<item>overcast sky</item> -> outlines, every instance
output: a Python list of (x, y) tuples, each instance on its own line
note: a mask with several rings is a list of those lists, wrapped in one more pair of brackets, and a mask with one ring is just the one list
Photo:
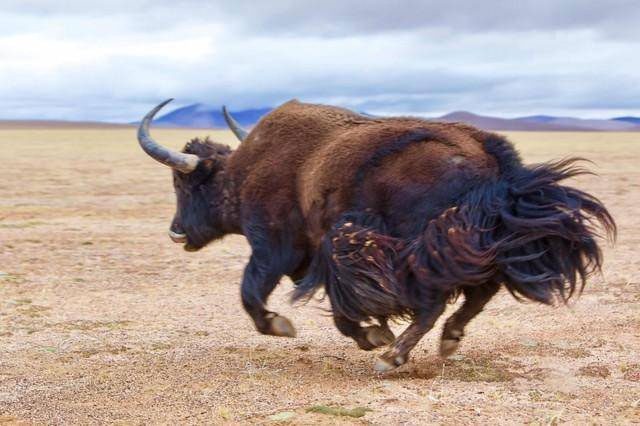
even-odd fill
[(216, 105), (226, 103), (233, 109), (274, 106), (290, 98), (340, 105), (371, 113), (437, 115), (458, 109), (507, 117), (541, 113), (596, 117), (640, 114), (640, 0), (605, 1), (569, 0), (404, 1), (288, 0), (278, 1), (110, 0), (99, 6), (85, 0), (0, 0), (0, 118), (134, 121), (162, 99), (175, 96), (177, 106), (198, 102)]

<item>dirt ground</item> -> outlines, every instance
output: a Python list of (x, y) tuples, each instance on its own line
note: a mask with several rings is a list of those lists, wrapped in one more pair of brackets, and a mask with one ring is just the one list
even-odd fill
[[(169, 171), (144, 155), (136, 145), (134, 129), (60, 128), (12, 129), (0, 128), (0, 422), (23, 424), (291, 423), (302, 424), (555, 424), (564, 422), (586, 424), (640, 423), (640, 278), (636, 275), (640, 266), (640, 133), (509, 133), (528, 162), (579, 154), (595, 160), (600, 177), (584, 177), (574, 184), (601, 197), (618, 221), (619, 237), (616, 248), (606, 247), (604, 275), (592, 279), (581, 298), (569, 307), (551, 308), (530, 303), (520, 304), (502, 291), (469, 327), (458, 354), (444, 363), (436, 352), (442, 321), (417, 347), (409, 364), (383, 377), (372, 372), (376, 353), (359, 351), (352, 341), (338, 334), (326, 312), (326, 301), (293, 308), (287, 302), (292, 283), (284, 280), (270, 300), (270, 306), (291, 319), (299, 331), (296, 339), (259, 336), (240, 304), (239, 281), (249, 251), (243, 237), (232, 236), (197, 253), (186, 253), (165, 236), (175, 206)], [(186, 130), (154, 130), (156, 138), (177, 148), (191, 136), (211, 134), (221, 142), (232, 142), (230, 133)], [(306, 411), (317, 404), (335, 408), (365, 408), (352, 417)]]

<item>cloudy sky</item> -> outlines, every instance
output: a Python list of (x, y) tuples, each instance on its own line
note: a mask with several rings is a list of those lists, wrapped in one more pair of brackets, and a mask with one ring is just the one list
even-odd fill
[(510, 117), (538, 113), (598, 117), (640, 114), (640, 0), (601, 1), (565, 0), (406, 1), (288, 0), (275, 1), (111, 0), (96, 6), (85, 0), (1, 0), (0, 13), (0, 118), (133, 121), (162, 99), (175, 96), (177, 106), (198, 102), (216, 105), (227, 103), (232, 109), (273, 106), (293, 97), (307, 101), (336, 104), (371, 113), (437, 115), (458, 109)]

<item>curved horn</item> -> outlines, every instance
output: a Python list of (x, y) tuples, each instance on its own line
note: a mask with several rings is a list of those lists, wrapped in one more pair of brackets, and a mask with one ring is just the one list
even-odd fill
[(184, 173), (189, 173), (196, 169), (199, 162), (199, 156), (192, 154), (187, 154), (171, 150), (162, 146), (153, 140), (149, 133), (149, 126), (156, 113), (174, 99), (171, 98), (161, 103), (149, 112), (143, 119), (140, 124), (137, 137), (140, 145), (147, 154), (154, 159), (159, 162)]
[(231, 116), (227, 110), (226, 106), (222, 106), (222, 111), (226, 122), (228, 126), (239, 140), (242, 142), (245, 140), (249, 132), (242, 128), (238, 122)]

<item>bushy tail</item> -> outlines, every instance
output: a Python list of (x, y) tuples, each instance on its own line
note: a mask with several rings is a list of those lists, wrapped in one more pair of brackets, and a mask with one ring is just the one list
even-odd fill
[(407, 263), (422, 285), (437, 285), (446, 290), (452, 290), (461, 285), (479, 285), (490, 279), (502, 282), (516, 298), (526, 298), (551, 305), (558, 299), (566, 302), (577, 290), (581, 291), (589, 275), (601, 269), (602, 254), (597, 242), (599, 235), (615, 239), (616, 227), (613, 218), (598, 199), (580, 190), (559, 184), (563, 180), (590, 172), (576, 164), (580, 159), (568, 159), (563, 161), (513, 169), (509, 174), (493, 182), (489, 182), (467, 194), (459, 204), (428, 223), (421, 237), (414, 241), (408, 250)]
[(465, 195), (452, 207), (427, 223), (422, 233), (409, 242), (388, 236), (381, 218), (363, 213), (348, 213), (326, 234), (305, 278), (298, 284), (294, 294), (294, 300), (309, 298), (322, 284), (330, 298), (333, 310), (355, 321), (381, 316), (409, 315), (416, 309), (430, 307), (429, 295), (436, 289), (454, 294), (462, 286), (481, 285), (489, 281), (500, 282), (518, 299), (525, 298), (548, 304), (561, 300), (566, 302), (577, 290), (581, 291), (588, 276), (601, 268), (602, 254), (597, 242), (598, 237), (615, 238), (616, 227), (613, 218), (598, 199), (580, 190), (559, 184), (563, 180), (590, 172), (576, 165), (579, 159), (570, 159), (531, 167), (515, 166), (499, 178), (484, 183)]

